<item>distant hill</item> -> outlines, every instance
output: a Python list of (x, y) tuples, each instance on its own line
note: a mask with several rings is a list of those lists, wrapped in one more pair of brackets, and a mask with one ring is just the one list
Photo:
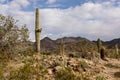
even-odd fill
[(59, 52), (59, 49), (61, 42), (62, 39), (64, 41), (65, 49), (66, 52), (79, 52), (90, 51), (94, 49), (95, 51), (96, 47), (96, 44), (93, 42), (85, 38), (79, 37), (65, 37), (54, 40), (50, 39), (49, 37), (45, 37), (45, 38), (41, 40), (41, 47), (42, 49), (40, 50), (44, 51), (57, 52)]
[[(55, 40), (50, 39), (49, 37), (45, 37), (45, 38), (41, 40), (41, 47), (42, 53), (44, 51), (53, 52), (57, 52), (58, 54), (59, 50), (59, 49), (61, 42), (62, 39), (64, 41), (65, 49), (66, 52), (83, 52), (96, 50), (97, 52), (97, 48), (96, 43), (98, 41), (91, 41), (85, 38), (79, 37), (67, 37), (59, 38)], [(115, 44), (118, 44), (119, 49), (120, 47), (120, 38), (116, 39), (115, 39), (108, 41), (102, 41), (103, 45), (110, 49), (110, 48), (114, 48)], [(35, 43), (31, 43), (34, 44), (34, 48), (35, 47)]]
[(42, 51), (46, 51), (44, 50), (50, 51), (54, 51), (58, 50), (58, 45), (55, 40), (50, 39), (49, 37), (45, 37), (45, 38), (41, 40), (41, 45)]
[(108, 41), (103, 42), (103, 44), (107, 46), (108, 48), (112, 48), (117, 44), (120, 49), (120, 38), (116, 38), (118, 39), (115, 39)]

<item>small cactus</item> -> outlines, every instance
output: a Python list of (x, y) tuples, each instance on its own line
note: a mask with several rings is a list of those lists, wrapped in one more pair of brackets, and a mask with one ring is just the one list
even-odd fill
[(62, 38), (60, 46), (60, 53), (63, 57), (64, 53), (64, 42)]
[(117, 59), (118, 57), (119, 51), (118, 46), (116, 43), (115, 48), (115, 53)]
[(97, 41), (98, 52), (99, 54), (102, 46), (102, 43), (99, 37)]
[(36, 14), (35, 27), (36, 25), (35, 29), (35, 33), (36, 45), (36, 52), (39, 53), (40, 53), (40, 36), (42, 29), (41, 30), (40, 25), (39, 16), (40, 18), (39, 13), (39, 8), (36, 8)]

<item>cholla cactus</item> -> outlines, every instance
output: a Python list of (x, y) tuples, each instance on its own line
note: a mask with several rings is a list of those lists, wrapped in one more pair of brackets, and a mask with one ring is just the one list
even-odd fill
[(39, 13), (39, 8), (36, 8), (36, 14), (35, 27), (36, 25), (35, 29), (35, 33), (36, 45), (36, 52), (40, 53), (40, 36), (42, 29), (41, 30), (40, 25), (39, 16), (40, 18)]
[(99, 54), (102, 46), (102, 43), (99, 37), (97, 41), (98, 52)]
[(62, 38), (60, 46), (60, 53), (63, 57), (64, 53), (64, 42)]

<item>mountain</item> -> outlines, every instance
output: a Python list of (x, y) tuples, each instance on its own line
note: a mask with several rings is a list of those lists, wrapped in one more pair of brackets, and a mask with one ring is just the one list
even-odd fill
[(58, 43), (62, 42), (61, 41), (61, 39), (62, 39), (65, 41), (63, 42), (67, 44), (72, 43), (77, 43), (81, 41), (87, 41), (85, 40), (90, 41), (86, 39), (81, 37), (64, 37), (62, 38), (60, 38), (55, 41)]
[[(64, 42), (65, 47), (65, 51), (66, 53), (73, 52), (84, 52), (89, 51), (87, 52), (92, 51), (96, 51), (94, 50), (98, 51), (97, 50), (96, 42), (98, 41), (91, 41), (85, 38), (79, 37), (67, 37), (59, 38), (55, 40), (50, 39), (49, 37), (45, 37), (45, 38), (41, 40), (41, 49), (43, 53), (44, 51), (56, 53), (60, 52), (59, 47), (60, 49), (61, 40), (65, 41)], [(120, 38), (116, 39), (115, 39), (108, 41), (102, 41), (103, 45), (107, 47), (108, 48), (114, 48), (114, 47), (117, 43), (119, 48), (120, 48)], [(35, 48), (35, 45), (34, 46)]]
[(49, 37), (45, 37), (45, 38), (41, 40), (41, 45), (42, 51), (57, 52), (59, 52), (59, 49), (61, 42), (62, 39), (64, 42), (65, 48), (65, 52), (81, 52), (90, 51), (94, 49), (95, 51), (96, 47), (96, 44), (93, 42), (85, 38), (79, 37), (65, 37), (54, 40), (50, 39)]
[(118, 39), (115, 39), (108, 41), (103, 42), (103, 44), (107, 46), (108, 48), (112, 48), (117, 44), (120, 49), (120, 38), (116, 38)]
[(41, 45), (43, 52), (44, 50), (51, 51), (56, 51), (54, 50), (58, 49), (58, 45), (57, 45), (55, 40), (50, 39), (49, 37), (45, 37), (45, 38), (41, 40)]

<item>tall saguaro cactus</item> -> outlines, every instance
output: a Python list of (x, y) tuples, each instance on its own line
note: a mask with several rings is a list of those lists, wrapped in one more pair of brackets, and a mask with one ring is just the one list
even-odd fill
[(98, 52), (99, 54), (102, 46), (102, 43), (99, 37), (97, 41)]
[(36, 52), (40, 53), (40, 36), (42, 29), (41, 27), (40, 29), (40, 22), (39, 18), (40, 18), (39, 12), (39, 8), (36, 8), (36, 13), (35, 26), (35, 33), (36, 45)]

